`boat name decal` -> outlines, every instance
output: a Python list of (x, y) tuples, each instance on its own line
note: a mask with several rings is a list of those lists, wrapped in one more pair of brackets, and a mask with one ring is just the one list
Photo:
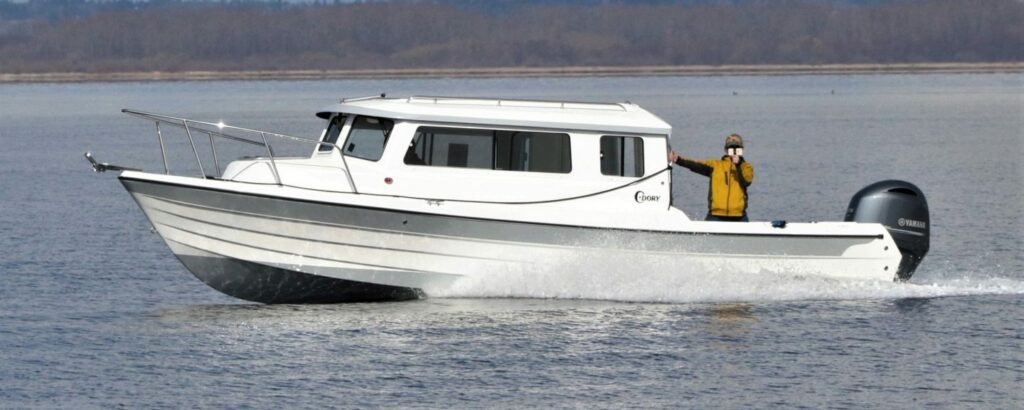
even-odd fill
[(927, 229), (927, 222), (910, 219), (904, 218), (898, 218), (898, 225), (901, 227), (909, 227), (921, 229)]
[(634, 196), (634, 198), (637, 203), (652, 202), (657, 202), (661, 197), (657, 195), (651, 195), (647, 194), (642, 191), (637, 191)]

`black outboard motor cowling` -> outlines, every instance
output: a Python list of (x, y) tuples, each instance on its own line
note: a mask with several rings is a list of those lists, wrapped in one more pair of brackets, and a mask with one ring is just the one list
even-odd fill
[(930, 223), (927, 202), (924, 195), (919, 188), (909, 182), (897, 180), (885, 180), (870, 185), (857, 192), (852, 198), (845, 216), (844, 221), (879, 223), (886, 227), (896, 243), (902, 255), (902, 259), (896, 274), (899, 280), (908, 280), (929, 249), (929, 229)]

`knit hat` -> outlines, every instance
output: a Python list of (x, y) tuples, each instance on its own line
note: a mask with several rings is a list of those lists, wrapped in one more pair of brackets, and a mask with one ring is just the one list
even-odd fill
[(732, 148), (743, 148), (743, 141), (741, 136), (737, 134), (732, 134), (726, 138), (725, 143), (725, 149)]

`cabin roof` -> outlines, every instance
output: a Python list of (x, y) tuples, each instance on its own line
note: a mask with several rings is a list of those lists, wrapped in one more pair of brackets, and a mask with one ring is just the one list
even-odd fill
[(617, 133), (669, 135), (672, 127), (659, 117), (632, 103), (601, 103), (446, 97), (428, 97), (414, 96), (401, 98), (370, 97), (344, 100), (323, 108), (317, 115), (322, 118), (327, 118), (334, 113), (344, 113), (415, 121), (536, 128), (578, 130)]

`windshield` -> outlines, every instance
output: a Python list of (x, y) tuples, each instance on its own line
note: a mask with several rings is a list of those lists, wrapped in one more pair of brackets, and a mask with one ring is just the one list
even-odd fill
[(382, 155), (390, 133), (394, 124), (392, 120), (370, 117), (356, 117), (351, 127), (351, 130), (345, 144), (344, 155), (365, 159), (372, 161), (376, 161), (380, 159)]
[[(330, 120), (324, 137), (323, 142), (327, 142), (332, 144), (336, 144), (339, 136), (344, 125), (346, 118), (344, 115), (337, 115)], [(319, 152), (330, 152), (334, 147), (330, 145), (322, 144), (318, 148)]]

